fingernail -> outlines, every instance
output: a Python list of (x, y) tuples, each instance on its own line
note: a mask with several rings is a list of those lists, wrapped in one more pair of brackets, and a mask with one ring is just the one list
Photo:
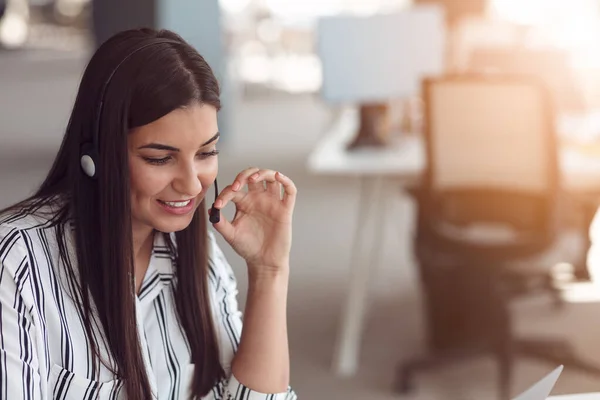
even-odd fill
[(218, 208), (222, 207), (222, 200), (217, 200), (215, 203), (215, 207)]
[(239, 182), (235, 182), (232, 188), (233, 188), (234, 191), (236, 191), (240, 188), (240, 184)]
[(252, 175), (251, 178), (254, 179), (258, 178), (259, 177), (259, 173), (256, 173)]

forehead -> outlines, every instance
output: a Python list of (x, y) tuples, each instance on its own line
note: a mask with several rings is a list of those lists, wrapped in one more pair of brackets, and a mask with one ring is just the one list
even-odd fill
[(159, 119), (148, 124), (134, 129), (130, 132), (129, 141), (140, 144), (144, 143), (159, 142), (163, 144), (173, 144), (181, 143), (196, 146), (210, 139), (218, 132), (217, 115), (217, 111), (215, 107), (205, 104), (195, 104), (174, 110)]

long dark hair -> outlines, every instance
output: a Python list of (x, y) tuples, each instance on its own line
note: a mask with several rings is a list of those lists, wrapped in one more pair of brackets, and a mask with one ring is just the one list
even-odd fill
[[(60, 257), (67, 266), (71, 265), (65, 240), (65, 226), (73, 223), (78, 268), (67, 268), (70, 283), (96, 360), (92, 374), (96, 374), (101, 361), (122, 379), (129, 400), (145, 400), (152, 397), (148, 378), (146, 374), (136, 326), (134, 273), (127, 145), (127, 135), (130, 130), (156, 120), (174, 110), (196, 102), (220, 108), (219, 85), (210, 67), (200, 55), (178, 35), (167, 30), (137, 29), (119, 33), (102, 44), (91, 59), (84, 73), (68, 126), (58, 154), (47, 177), (33, 196), (9, 209), (29, 214), (47, 205), (54, 208), (52, 222), (58, 231)], [(176, 233), (177, 248), (171, 245), (176, 266), (175, 300), (179, 321), (187, 337), (195, 370), (191, 387), (192, 398), (202, 398), (225, 375), (219, 359), (219, 348), (211, 314), (207, 281), (208, 274), (207, 233), (204, 200), (187, 228)], [(132, 56), (119, 67), (108, 85), (100, 118), (99, 141), (99, 162), (96, 181), (87, 177), (80, 167), (81, 145), (91, 142), (103, 85), (117, 65), (128, 56)], [(100, 357), (99, 339), (106, 344), (112, 357), (109, 363)], [(172, 39), (175, 43), (159, 43), (139, 49), (153, 41), (157, 42)], [(168, 234), (164, 234), (168, 244), (172, 244)]]

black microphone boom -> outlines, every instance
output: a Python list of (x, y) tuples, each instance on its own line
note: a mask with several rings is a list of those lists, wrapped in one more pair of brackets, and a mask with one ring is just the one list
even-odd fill
[(217, 199), (218, 195), (218, 186), (216, 178), (214, 182), (215, 192), (215, 202), (213, 202), (210, 212), (209, 221), (213, 224), (217, 224), (220, 220), (220, 210), (215, 207), (215, 203)]

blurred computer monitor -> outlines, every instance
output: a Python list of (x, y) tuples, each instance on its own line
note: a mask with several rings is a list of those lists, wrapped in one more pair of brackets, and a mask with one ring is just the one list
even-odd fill
[(323, 99), (332, 103), (348, 103), (357, 104), (382, 103), (394, 99), (404, 98), (418, 94), (422, 77), (440, 75), (444, 69), (445, 37), (444, 11), (440, 6), (428, 5), (415, 7), (400, 12), (367, 16), (343, 15), (324, 17), (318, 21), (317, 34), (317, 50), (321, 60), (323, 81), (321, 92)]

